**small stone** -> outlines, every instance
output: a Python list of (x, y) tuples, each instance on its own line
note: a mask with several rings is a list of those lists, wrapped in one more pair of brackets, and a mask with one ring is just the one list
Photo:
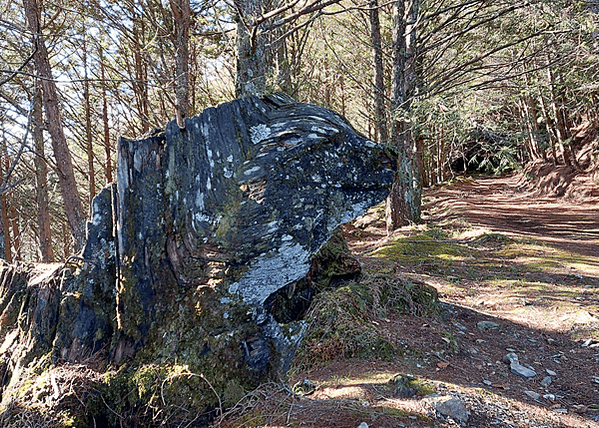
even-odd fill
[(554, 371), (549, 369), (546, 369), (547, 374), (549, 374), (551, 376), (555, 376), (558, 374)]
[(547, 387), (551, 384), (552, 380), (553, 379), (549, 376), (547, 376), (542, 379), (541, 384), (543, 387)]
[(510, 365), (510, 371), (515, 374), (522, 377), (531, 378), (535, 376), (536, 376), (536, 372), (533, 370), (529, 368), (525, 367), (521, 365), (516, 361), (513, 361)]
[(510, 364), (514, 362), (518, 362), (518, 355), (513, 352), (511, 352), (509, 353), (503, 357), (503, 362), (507, 364)]
[(393, 396), (397, 398), (410, 398), (417, 394), (419, 388), (418, 384), (419, 384), (418, 380), (414, 377), (405, 374), (399, 373), (394, 376), (390, 379), (388, 383), (392, 386), (393, 390)]
[(526, 390), (525, 393), (527, 395), (531, 398), (535, 400), (538, 400), (540, 398), (540, 394), (533, 391)]
[(366, 422), (362, 422), (358, 427), (359, 428), (369, 428), (368, 424)]
[(550, 401), (555, 401), (556, 398), (554, 394), (545, 394), (544, 393), (543, 398)]
[(455, 420), (463, 423), (467, 422), (469, 416), (469, 412), (458, 398), (447, 395), (443, 396), (433, 396), (425, 398), (425, 401), (429, 403), (437, 412), (444, 416), (450, 417)]
[(463, 325), (457, 322), (454, 322), (454, 324), (458, 329), (463, 330), (468, 330), (466, 329), (468, 328)]
[(566, 414), (568, 413), (567, 409), (559, 408), (555, 409), (555, 410), (557, 413)]
[(499, 324), (491, 321), (481, 321), (477, 323), (477, 328), (482, 331), (486, 331), (490, 330), (497, 329), (499, 328)]
[(492, 382), (488, 380), (484, 379), (486, 380), (483, 380), (483, 383), (486, 385), (491, 386), (492, 384)]

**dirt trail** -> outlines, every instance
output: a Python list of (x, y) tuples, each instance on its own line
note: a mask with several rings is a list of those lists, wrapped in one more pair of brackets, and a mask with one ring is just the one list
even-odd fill
[[(438, 319), (388, 312), (383, 315), (369, 313), (367, 322), (375, 326), (377, 334), (394, 343), (398, 349), (397, 354), (358, 360), (346, 355), (311, 371), (294, 370), (291, 382), (306, 382), (315, 389), (305, 398), (291, 394), (289, 389), (269, 385), (241, 405), (241, 413), (233, 413), (230, 426), (241, 426), (239, 422), (260, 414), (260, 426), (279, 427), (358, 428), (363, 422), (370, 428), (424, 427), (523, 428), (599, 427), (599, 199), (589, 199), (575, 203), (562, 199), (540, 198), (522, 190), (516, 177), (484, 178), (427, 190), (423, 207), (423, 224), (405, 228), (388, 237), (384, 225), (382, 210), (374, 211), (344, 228), (349, 247), (370, 274), (383, 274), (404, 282), (406, 278), (435, 287), (441, 295), (444, 316)], [(459, 422), (434, 410), (422, 395), (398, 396), (388, 380), (398, 373), (409, 374), (437, 393), (458, 398), (470, 414), (467, 422)], [(527, 378), (514, 374), (502, 360), (510, 352), (516, 353), (521, 364), (536, 371), (536, 376)], [(495, 323), (491, 329), (480, 329), (483, 321)]]
[(533, 239), (585, 256), (597, 256), (599, 252), (599, 198), (589, 199), (576, 203), (564, 199), (539, 197), (530, 192), (523, 192), (517, 176), (510, 176), (499, 178), (479, 178), (474, 182), (447, 188), (441, 188), (428, 192), (430, 206), (439, 206), (453, 211), (452, 216), (460, 216), (471, 224), (489, 228), (495, 231)]

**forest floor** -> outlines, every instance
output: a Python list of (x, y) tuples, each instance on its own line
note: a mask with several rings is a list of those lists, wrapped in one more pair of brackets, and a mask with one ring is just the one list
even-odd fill
[[(386, 273), (399, 279), (434, 286), (439, 294), (442, 310), (436, 317), (392, 312), (370, 314), (366, 322), (403, 351), (353, 359), (348, 353), (322, 364), (307, 365), (300, 360), (292, 371), (288, 387), (269, 383), (250, 395), (216, 423), (227, 426), (382, 428), (389, 427), (599, 427), (599, 185), (595, 178), (582, 183), (575, 199), (532, 192), (539, 186), (526, 186), (531, 177), (521, 174), (495, 178), (476, 177), (425, 191), (422, 225), (403, 228), (389, 237), (385, 231), (381, 206), (344, 228), (344, 235), (353, 254), (359, 259), (366, 274)], [(530, 379), (513, 373), (503, 359), (510, 352), (517, 354), (520, 364), (537, 373)], [(435, 408), (430, 393), (457, 398), (459, 412)], [(398, 387), (397, 374), (408, 375), (409, 387)], [(290, 392), (296, 382), (309, 389), (305, 395)]]

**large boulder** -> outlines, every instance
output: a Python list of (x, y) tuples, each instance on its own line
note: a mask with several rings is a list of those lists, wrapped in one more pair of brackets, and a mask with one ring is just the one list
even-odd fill
[[(141, 390), (152, 390), (156, 376), (168, 379), (159, 386), (163, 404), (171, 397), (187, 397), (185, 407), (206, 409), (233, 404), (246, 389), (285, 373), (304, 332), (301, 310), (288, 311), (280, 302), (290, 302), (298, 292), (310, 299), (314, 292), (306, 293), (306, 278), (320, 264), (313, 261), (339, 225), (352, 220), (386, 197), (394, 176), (394, 161), (382, 148), (357, 133), (342, 117), (325, 108), (296, 102), (283, 94), (261, 98), (249, 97), (206, 110), (197, 116), (186, 120), (184, 130), (173, 121), (163, 130), (137, 142), (121, 138), (118, 145), (117, 182), (96, 197), (88, 227), (88, 240), (78, 266), (62, 273), (61, 281), (47, 282), (55, 296), (53, 340), (45, 336), (43, 344), (56, 360), (79, 361), (105, 349), (112, 363), (130, 365), (125, 377), (107, 379), (101, 402), (123, 410), (123, 393), (131, 400), (144, 400)], [(136, 387), (137, 395), (126, 392)]]

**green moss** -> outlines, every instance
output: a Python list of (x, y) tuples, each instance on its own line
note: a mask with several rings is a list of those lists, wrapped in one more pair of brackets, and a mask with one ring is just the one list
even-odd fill
[(368, 359), (374, 358), (390, 360), (405, 352), (392, 339), (381, 335), (381, 330), (371, 321), (386, 317), (390, 311), (410, 313), (433, 316), (439, 313), (437, 291), (433, 288), (420, 283), (402, 282), (392, 277), (382, 276), (365, 276), (357, 281), (353, 281), (338, 289), (325, 291), (317, 296), (306, 318), (310, 326), (300, 347), (294, 365), (301, 367), (311, 367), (341, 357)]
[(415, 396), (424, 396), (432, 394), (436, 392), (434, 385), (429, 382), (407, 374), (402, 373), (398, 373), (391, 378), (388, 383), (392, 388), (394, 397), (407, 398)]
[(412, 236), (400, 238), (385, 246), (379, 248), (370, 254), (374, 256), (388, 259), (395, 262), (400, 261), (416, 262), (433, 258), (441, 260), (462, 260), (467, 257), (472, 256), (472, 250), (465, 246), (446, 240), (441, 240), (439, 237), (444, 235), (436, 228)]

